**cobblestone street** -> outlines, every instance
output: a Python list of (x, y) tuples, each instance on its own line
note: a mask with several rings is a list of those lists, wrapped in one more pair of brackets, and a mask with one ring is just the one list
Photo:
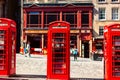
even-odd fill
[[(31, 57), (30, 58), (20, 54), (17, 54), (16, 63), (16, 75), (13, 77), (5, 78), (1, 78), (0, 80), (2, 79), (3, 80), (9, 79), (10, 80), (10, 79), (13, 80), (46, 80), (46, 78), (47, 70), (46, 72), (47, 66), (47, 56), (43, 55), (31, 55)], [(100, 80), (104, 79), (103, 78), (103, 61), (94, 61), (90, 59), (82, 58), (78, 58), (78, 60), (76, 61), (73, 60), (73, 57), (71, 57), (70, 66), (70, 76), (71, 80), (97, 80), (95, 79)]]

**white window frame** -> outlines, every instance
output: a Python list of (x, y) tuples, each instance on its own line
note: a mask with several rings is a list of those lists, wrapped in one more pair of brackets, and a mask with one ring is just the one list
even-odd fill
[(105, 0), (97, 0), (99, 4), (100, 3), (105, 3), (107, 1)]
[(99, 10), (99, 16), (98, 16), (100, 21), (102, 21), (106, 20), (106, 8), (101, 8), (97, 9)]
[(119, 2), (119, 0), (111, 0), (112, 3), (117, 2)]
[(112, 13), (111, 11), (112, 15), (112, 20), (119, 20), (119, 8), (112, 8)]

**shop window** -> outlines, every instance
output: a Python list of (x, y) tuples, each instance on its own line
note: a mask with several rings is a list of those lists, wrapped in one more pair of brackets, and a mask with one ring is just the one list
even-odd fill
[(56, 13), (50, 12), (46, 12), (44, 16), (44, 23), (45, 27), (48, 27), (49, 23), (54, 21), (58, 21), (59, 19), (59, 13), (57, 11)]
[(82, 14), (82, 27), (89, 27), (89, 12), (87, 11), (83, 11)]
[(63, 20), (69, 22), (71, 27), (73, 28), (77, 27), (77, 14), (74, 12), (64, 12), (62, 18)]
[(77, 35), (73, 34), (71, 34), (70, 39), (70, 48), (74, 48), (74, 46), (77, 46)]
[(103, 52), (101, 52), (103, 49), (103, 42), (97, 42), (96, 45), (96, 49), (99, 55), (100, 54)]
[(41, 14), (38, 12), (29, 12), (27, 16), (27, 27), (41, 27)]

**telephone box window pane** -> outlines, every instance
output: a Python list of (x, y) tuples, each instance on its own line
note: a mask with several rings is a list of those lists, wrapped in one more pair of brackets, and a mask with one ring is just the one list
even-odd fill
[(120, 76), (120, 36), (115, 36), (111, 38), (113, 39), (112, 40), (113, 44), (112, 42), (113, 47), (113, 51), (112, 54), (113, 52), (112, 57), (112, 72), (113, 70), (112, 75), (115, 76)]
[(0, 31), (0, 34), (5, 34), (5, 31)]
[(62, 63), (66, 63), (65, 57), (66, 59), (66, 34), (62, 33), (54, 33), (56, 34), (52, 34), (52, 40), (53, 38), (52, 43), (53, 50), (52, 53), (52, 60), (53, 64), (52, 65), (53, 67), (52, 68), (53, 74), (64, 74), (65, 72), (64, 68), (65, 69), (66, 68), (66, 64), (64, 64)]
[(5, 36), (4, 35), (0, 35), (0, 38), (3, 38), (3, 40)]
[(63, 59), (67, 56), (64, 54), (57, 54), (57, 53), (53, 55), (53, 62), (65, 62), (65, 59)]
[(4, 57), (6, 56), (2, 55), (1, 54), (0, 59), (4, 59), (3, 60), (6, 58)]
[(4, 46), (2, 45), (0, 45), (0, 49), (4, 49)]
[(4, 70), (5, 68), (5, 66), (1, 65), (0, 66), (0, 70)]
[(5, 60), (0, 60), (0, 64), (5, 64)]
[(0, 50), (0, 55), (4, 54), (4, 50)]

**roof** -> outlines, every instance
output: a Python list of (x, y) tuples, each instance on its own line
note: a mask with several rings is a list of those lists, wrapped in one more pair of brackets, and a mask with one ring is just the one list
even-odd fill
[(48, 6), (53, 7), (59, 6), (57, 7), (62, 7), (70, 5), (73, 6), (78, 6), (76, 7), (80, 6), (79, 7), (85, 6), (89, 6), (93, 7), (93, 3), (27, 3), (22, 6), (26, 7), (30, 7), (34, 5), (38, 6), (39, 7), (50, 7)]

